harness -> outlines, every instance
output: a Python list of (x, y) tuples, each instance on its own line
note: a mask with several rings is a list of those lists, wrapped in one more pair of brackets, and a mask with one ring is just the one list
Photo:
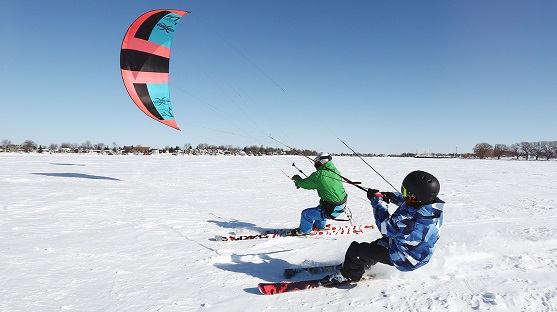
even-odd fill
[(344, 199), (342, 201), (338, 202), (334, 202), (324, 201), (321, 203), (321, 207), (322, 217), (328, 219), (334, 219), (344, 212), (345, 210), (347, 199), (347, 194)]

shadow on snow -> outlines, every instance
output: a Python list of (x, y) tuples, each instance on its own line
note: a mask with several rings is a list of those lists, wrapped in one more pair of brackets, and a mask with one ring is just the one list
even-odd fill
[[(269, 281), (285, 280), (282, 273), (284, 269), (292, 267), (292, 264), (284, 260), (271, 257), (270, 254), (272, 254), (293, 251), (291, 250), (283, 250), (274, 252), (258, 254), (248, 254), (244, 255), (236, 254), (231, 254), (231, 263), (218, 263), (213, 265), (220, 269), (232, 272), (241, 273), (255, 277), (264, 281)], [(260, 293), (256, 286), (251, 288), (245, 288), (244, 291), (248, 293), (256, 294), (260, 294)], [(248, 258), (247, 262), (241, 258)]]
[(67, 166), (85, 166), (84, 164), (80, 164), (66, 163), (51, 163), (52, 165)]
[(277, 230), (283, 230), (288, 228), (264, 228), (256, 225), (252, 223), (244, 222), (238, 220), (224, 221), (211, 220), (207, 220), (207, 222), (215, 224), (222, 228), (226, 228), (231, 229), (230, 234), (234, 233), (234, 230), (238, 231), (239, 230), (243, 231), (252, 232), (249, 234), (261, 234)]
[[(291, 252), (292, 249), (285, 250), (265, 253), (245, 254), (241, 254), (235, 253), (230, 256), (230, 263), (218, 263), (214, 264), (215, 267), (227, 271), (249, 275), (261, 280), (271, 282), (271, 281), (286, 280), (283, 275), (283, 269), (294, 267), (287, 261), (269, 256), (284, 252)], [(225, 229), (230, 229), (229, 233), (239, 230), (254, 233), (264, 233), (268, 231), (278, 230), (276, 229), (260, 227), (253, 223), (245, 222), (234, 219), (229, 221), (207, 220), (207, 221)], [(258, 287), (244, 288), (245, 292), (253, 294), (260, 294)], [(228, 243), (235, 244), (233, 242)]]
[(86, 174), (78, 173), (31, 173), (35, 175), (40, 175), (54, 177), (59, 177), (76, 178), (89, 179), (106, 180), (117, 181), (121, 181), (120, 179), (102, 176), (98, 176)]

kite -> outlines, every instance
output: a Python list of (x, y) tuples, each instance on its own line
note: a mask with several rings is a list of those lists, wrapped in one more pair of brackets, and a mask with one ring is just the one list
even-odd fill
[(179, 10), (154, 10), (143, 14), (132, 23), (124, 37), (121, 49), (120, 60), (122, 79), (128, 93), (140, 110), (150, 117), (162, 123), (175, 129), (180, 130), (174, 118), (169, 92), (169, 66), (171, 47), (176, 27), (182, 18), (190, 12)]

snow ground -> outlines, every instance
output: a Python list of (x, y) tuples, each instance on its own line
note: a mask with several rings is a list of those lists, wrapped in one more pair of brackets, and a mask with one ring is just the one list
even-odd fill
[[(316, 205), (317, 197), (313, 191), (297, 190), (281, 171), (294, 175), (293, 161), (307, 173), (312, 171), (311, 163), (301, 157), (119, 156), (73, 155), (0, 154), (0, 311), (378, 311), (557, 311), (557, 161), (537, 161), (382, 158), (365, 159), (397, 188), (407, 172), (419, 169), (431, 172), (441, 180), (441, 198), (446, 201), (443, 229), (436, 253), (429, 264), (414, 272), (402, 273), (391, 267), (377, 265), (371, 269), (376, 278), (349, 289), (317, 289), (272, 296), (260, 295), (256, 287), (258, 282), (283, 280), (280, 272), (287, 267), (339, 263), (352, 240), (370, 241), (380, 236), (375, 229), (359, 235), (312, 238), (284, 238), (262, 241), (218, 242), (213, 240), (214, 234), (247, 233), (272, 228), (297, 227), (301, 209)], [(365, 186), (388, 190), (389, 186), (358, 158), (337, 157), (333, 160), (344, 176)], [(347, 184), (350, 208), (358, 224), (374, 224), (371, 210), (364, 192)]]

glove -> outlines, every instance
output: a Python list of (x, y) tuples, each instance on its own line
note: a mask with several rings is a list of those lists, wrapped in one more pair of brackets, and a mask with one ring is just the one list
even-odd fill
[(381, 193), (383, 196), (383, 201), (387, 202), (385, 203), (389, 203), (391, 202), (397, 198), (395, 194), (391, 192), (381, 192)]
[(294, 175), (292, 178), (293, 181), (297, 181), (295, 180), (300, 179), (302, 178), (298, 175)]
[(379, 190), (370, 188), (370, 189), (367, 190), (367, 197), (370, 201), (371, 200), (376, 196), (375, 194), (379, 192)]

